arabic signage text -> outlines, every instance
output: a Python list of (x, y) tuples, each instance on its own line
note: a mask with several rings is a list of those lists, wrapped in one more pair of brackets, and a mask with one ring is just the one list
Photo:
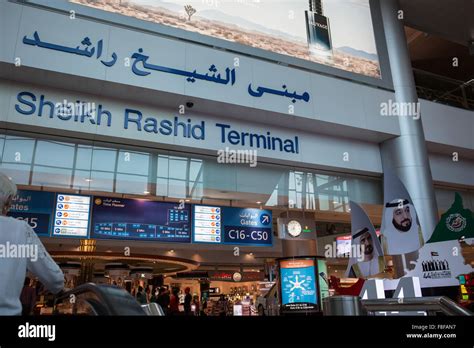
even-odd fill
[[(183, 70), (172, 67), (168, 67), (149, 62), (150, 56), (146, 55), (143, 48), (139, 48), (138, 50), (130, 55), (132, 61), (131, 70), (134, 75), (144, 77), (149, 75), (153, 72), (172, 74), (185, 78), (187, 82), (194, 83), (198, 80), (223, 85), (234, 86), (237, 76), (235, 68), (225, 67), (225, 79), (218, 69), (215, 64), (211, 64), (206, 73), (199, 73), (196, 69), (192, 71)], [(102, 38), (94, 45), (90, 38), (86, 36), (76, 47), (67, 45), (62, 45), (42, 40), (37, 30), (33, 32), (32, 37), (24, 36), (22, 40), (23, 44), (64, 53), (82, 56), (88, 59), (94, 59), (98, 60), (102, 57), (104, 43)], [(259, 86), (254, 88), (250, 82), (247, 90), (249, 95), (256, 97), (261, 97), (265, 94), (269, 94), (289, 98), (292, 104), (299, 100), (309, 103), (310, 97), (308, 92), (299, 93), (290, 91), (284, 82), (280, 90)], [(112, 67), (120, 57), (114, 52), (105, 60), (100, 60), (101, 63), (108, 68)]]
[(49, 236), (50, 232), (53, 210), (55, 194), (51, 192), (46, 192), (23, 190), (19, 190), (17, 194), (13, 199), (11, 208), (7, 215), (15, 218), (27, 222), (39, 236)]

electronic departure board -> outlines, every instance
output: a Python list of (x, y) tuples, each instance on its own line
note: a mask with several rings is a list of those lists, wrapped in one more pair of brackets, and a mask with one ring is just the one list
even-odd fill
[(180, 242), (187, 243), (191, 241), (191, 232), (190, 223), (191, 217), (190, 206), (185, 204), (152, 201), (140, 199), (130, 199), (103, 197), (95, 196), (93, 203), (91, 237), (101, 239), (121, 239), (148, 240), (168, 242)]

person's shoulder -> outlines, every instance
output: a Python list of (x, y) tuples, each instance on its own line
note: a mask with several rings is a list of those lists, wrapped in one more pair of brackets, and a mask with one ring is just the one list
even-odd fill
[(8, 231), (13, 229), (18, 230), (24, 230), (28, 229), (29, 225), (25, 221), (16, 219), (12, 217), (6, 216), (0, 216), (0, 226), (5, 227), (5, 230)]

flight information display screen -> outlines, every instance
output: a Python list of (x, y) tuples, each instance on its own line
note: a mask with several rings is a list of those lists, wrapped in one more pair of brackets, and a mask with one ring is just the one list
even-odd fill
[(121, 198), (99, 197), (95, 196), (93, 203), (91, 237), (101, 239), (119, 239), (148, 240), (168, 242), (176, 242), (189, 243), (191, 240), (191, 227), (190, 222), (191, 216), (190, 205), (165, 202), (160, 202), (138, 199), (127, 199)]
[(54, 226), (52, 235), (58, 237), (68, 237), (87, 238), (88, 236), (90, 216), (90, 205), (91, 197), (89, 196), (66, 194), (58, 193), (56, 197), (55, 208)]

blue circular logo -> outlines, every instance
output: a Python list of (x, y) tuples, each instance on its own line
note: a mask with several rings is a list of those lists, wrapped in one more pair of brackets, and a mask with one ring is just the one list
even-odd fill
[(62, 217), (62, 213), (61, 212), (57, 212), (57, 217)]
[(58, 200), (61, 201), (65, 200), (64, 199), (64, 196), (58, 196)]
[(271, 222), (271, 218), (269, 214), (265, 213), (263, 213), (262, 215), (261, 213), (260, 219), (260, 223), (263, 225), (269, 225)]

